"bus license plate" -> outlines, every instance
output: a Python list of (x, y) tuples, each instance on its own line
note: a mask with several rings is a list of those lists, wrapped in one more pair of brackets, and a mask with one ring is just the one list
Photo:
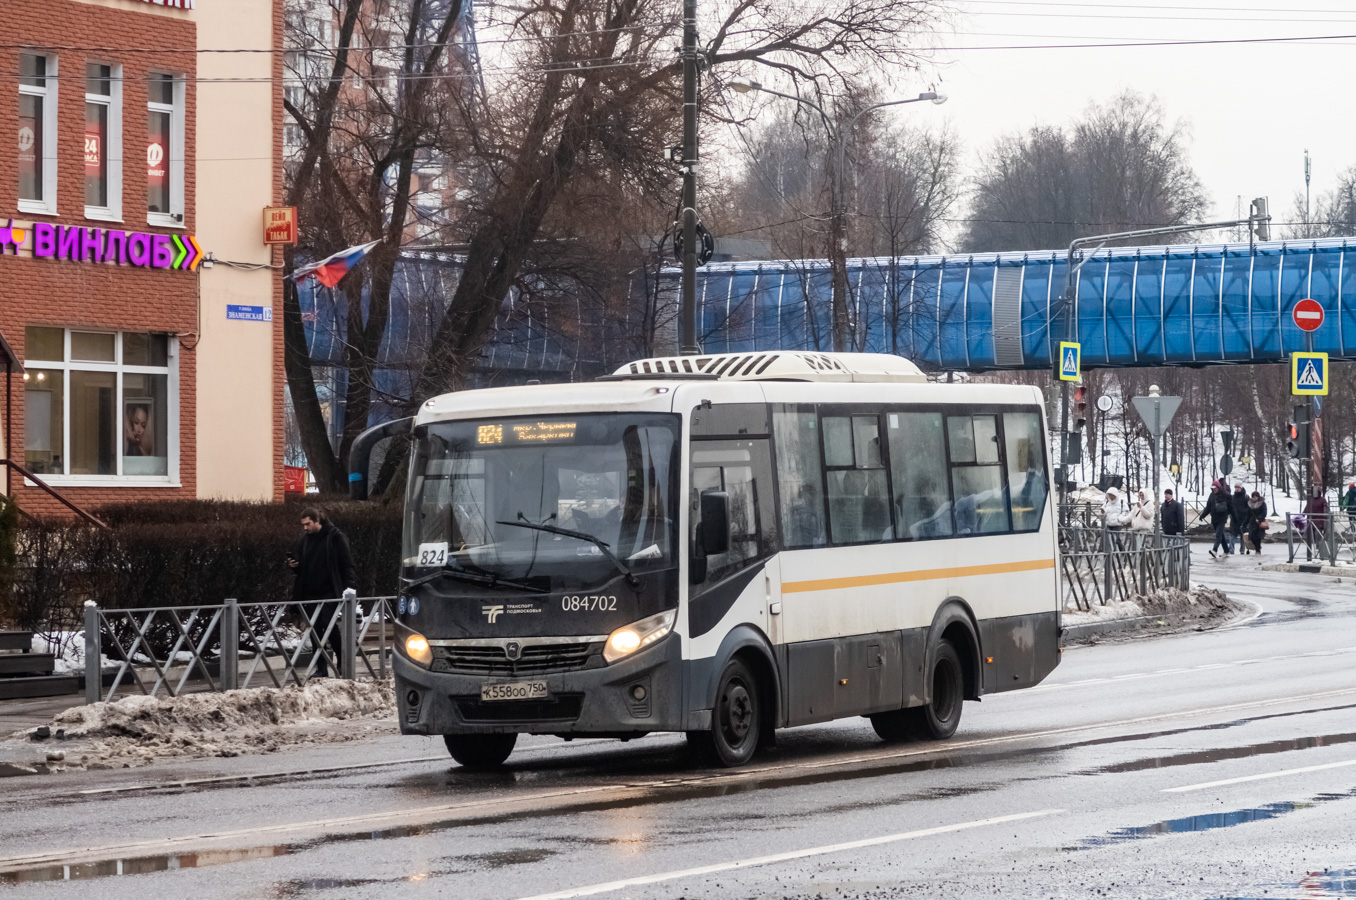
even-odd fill
[(487, 701), (541, 699), (548, 697), (547, 684), (543, 681), (530, 681), (526, 682), (487, 684), (482, 684), (481, 691), (481, 701)]

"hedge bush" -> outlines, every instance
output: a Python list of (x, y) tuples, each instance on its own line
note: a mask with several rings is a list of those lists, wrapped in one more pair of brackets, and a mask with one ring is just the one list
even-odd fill
[[(293, 577), (285, 556), (301, 533), (299, 518), (308, 502), (265, 503), (194, 500), (114, 504), (95, 511), (111, 527), (105, 530), (74, 522), (24, 524), (12, 530), (16, 561), (11, 583), (0, 585), (0, 617), (26, 629), (47, 630), (78, 625), (80, 607), (87, 598), (111, 609), (215, 604), (232, 597), (242, 602), (274, 602), (290, 598)], [(349, 538), (358, 575), (360, 597), (395, 593), (398, 579), (401, 514), (398, 504), (337, 502), (319, 506)], [(3, 581), (4, 557), (0, 552), (0, 577)]]

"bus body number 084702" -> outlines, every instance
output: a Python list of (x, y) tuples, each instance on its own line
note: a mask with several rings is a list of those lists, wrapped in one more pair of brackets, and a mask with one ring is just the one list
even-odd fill
[(563, 611), (616, 611), (617, 596), (593, 595), (566, 595), (561, 598)]

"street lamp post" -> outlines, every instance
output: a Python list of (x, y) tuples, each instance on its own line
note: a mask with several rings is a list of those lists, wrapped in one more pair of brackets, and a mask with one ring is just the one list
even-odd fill
[(848, 346), (849, 324), (847, 297), (847, 277), (846, 188), (843, 177), (846, 163), (846, 142), (859, 120), (867, 114), (881, 108), (925, 101), (941, 104), (947, 101), (947, 95), (932, 91), (921, 93), (916, 97), (873, 104), (860, 110), (847, 119), (839, 129), (834, 129), (831, 118), (820, 105), (806, 98), (770, 89), (755, 81), (735, 77), (729, 83), (731, 88), (740, 93), (761, 92), (796, 101), (817, 111), (834, 146), (834, 156), (830, 169), (831, 228), (829, 253), (832, 279), (832, 310), (834, 350), (840, 352), (856, 348)]

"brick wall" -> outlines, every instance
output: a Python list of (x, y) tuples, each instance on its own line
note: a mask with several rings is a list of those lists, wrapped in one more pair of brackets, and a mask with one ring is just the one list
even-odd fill
[[(18, 165), (12, 149), (0, 150), (0, 227), (10, 218), (71, 226), (120, 228), (130, 232), (171, 232), (147, 225), (144, 157), (148, 74), (153, 71), (185, 74), (185, 228), (180, 233), (193, 234), (194, 223), (196, 30), (189, 13), (143, 12), (62, 0), (4, 0), (6, 43), (54, 53), (58, 60), (57, 215), (47, 217), (17, 211)], [(178, 417), (180, 487), (61, 487), (61, 492), (82, 507), (133, 499), (190, 498), (196, 496), (196, 395), (194, 351), (198, 310), (198, 273), (6, 255), (0, 257), (0, 329), (22, 361), (25, 357), (24, 329), (27, 325), (165, 332), (180, 335)], [(123, 223), (119, 225), (84, 219), (84, 66), (89, 61), (123, 66)], [(18, 106), (17, 78), (0, 79), (0, 122), (8, 137), (0, 147), (13, 148)], [(23, 460), (23, 381), (16, 375), (12, 384), (14, 399), (9, 439), (15, 459)], [(16, 478), (14, 490), (22, 508), (41, 514), (64, 515), (64, 508), (34, 488), (24, 488)], [(0, 48), (0, 72), (18, 73), (18, 50)]]

